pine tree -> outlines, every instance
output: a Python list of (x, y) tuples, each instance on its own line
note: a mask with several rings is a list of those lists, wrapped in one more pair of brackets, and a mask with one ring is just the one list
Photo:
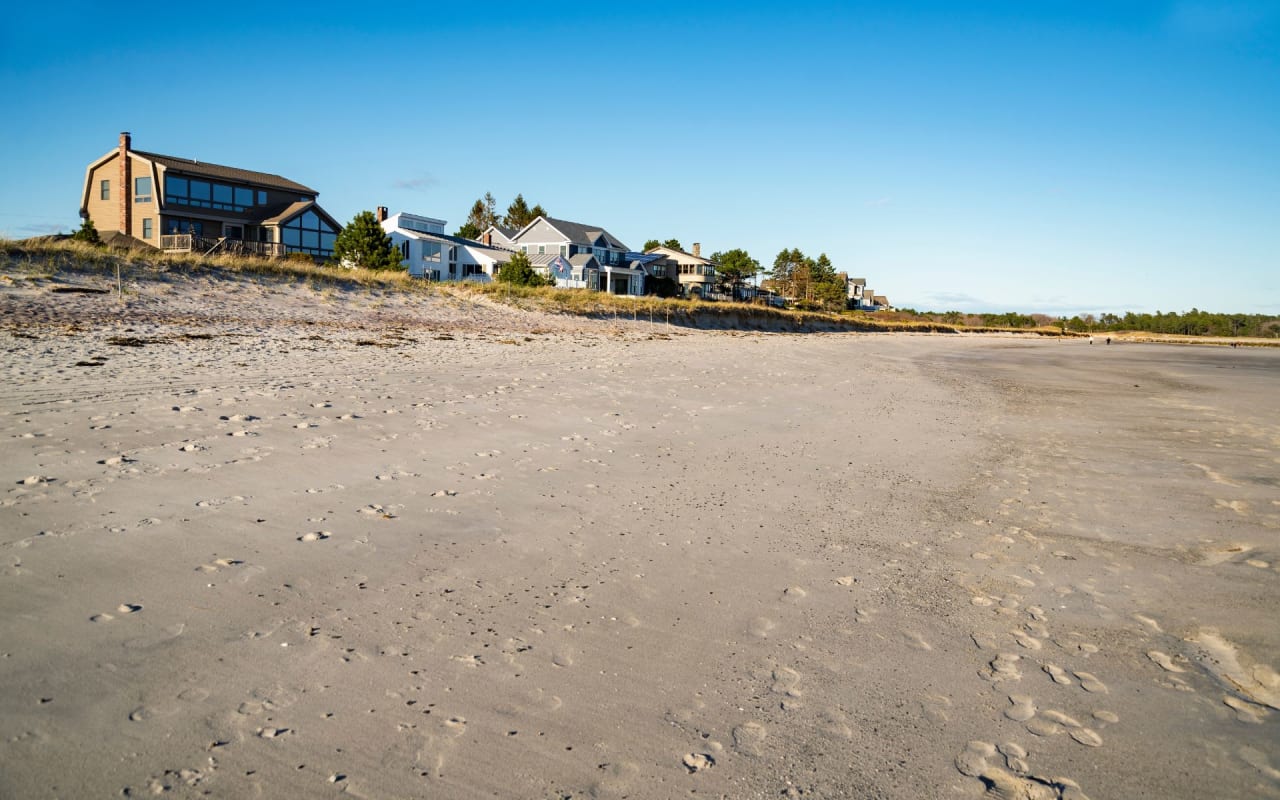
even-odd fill
[(662, 243), (662, 246), (674, 250), (683, 251), (683, 247), (678, 239), (672, 238)]
[(512, 254), (511, 259), (500, 267), (496, 280), (500, 282), (526, 286), (540, 286), (553, 284), (553, 279), (545, 279), (534, 270), (526, 254), (521, 251), (517, 251)]
[(547, 213), (540, 204), (536, 204), (530, 211), (529, 222), (540, 217), (546, 218)]
[(85, 216), (82, 221), (82, 225), (71, 237), (72, 240), (96, 245), (101, 244), (101, 239), (90, 217)]
[(503, 223), (510, 228), (521, 229), (535, 218), (522, 195), (518, 193), (516, 197), (509, 206)]
[(649, 239), (644, 243), (643, 247), (643, 251), (646, 252), (655, 248), (662, 246), (662, 244), (659, 240), (655, 239)]
[(362, 211), (337, 235), (334, 244), (332, 262), (345, 267), (376, 269), (399, 269), (403, 255), (380, 225), (372, 212)]

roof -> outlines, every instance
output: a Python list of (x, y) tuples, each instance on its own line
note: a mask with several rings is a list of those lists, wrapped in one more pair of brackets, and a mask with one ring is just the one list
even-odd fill
[(860, 285), (865, 287), (866, 283), (866, 278), (850, 278), (849, 282), (856, 285)]
[[(606, 230), (601, 227), (578, 223), (544, 216), (540, 217), (575, 243), (593, 245), (597, 239), (603, 236), (612, 248), (627, 250), (626, 246)], [(522, 233), (536, 223), (536, 219), (519, 232)]]
[(316, 190), (278, 175), (248, 170), (136, 150), (130, 152), (167, 168), (189, 174), (234, 181), (288, 191), (317, 195)]
[(503, 255), (510, 254), (513, 250), (497, 245), (487, 245), (479, 241), (449, 234), (428, 232), (399, 227), (394, 227), (396, 232), (411, 238), (439, 240), (468, 247), (482, 251), (491, 251), (496, 254)]
[(553, 261), (560, 257), (556, 254), (534, 254), (527, 257), (531, 266), (538, 267), (543, 267), (547, 266)]
[(595, 260), (594, 255), (585, 253), (580, 253), (570, 256), (568, 260), (573, 267), (589, 267)]
[(712, 265), (714, 262), (701, 256), (690, 253), (676, 248), (672, 248), (664, 246), (657, 246), (646, 251), (647, 254), (661, 254), (662, 256), (673, 257), (679, 255), (700, 262), (705, 265)]

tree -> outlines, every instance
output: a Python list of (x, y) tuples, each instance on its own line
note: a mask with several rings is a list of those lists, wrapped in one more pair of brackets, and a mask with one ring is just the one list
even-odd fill
[(739, 298), (744, 294), (742, 290), (748, 281), (752, 280), (760, 271), (760, 265), (758, 261), (750, 256), (748, 252), (742, 249), (733, 249), (726, 252), (719, 252), (712, 254), (711, 259), (716, 265), (716, 274), (720, 283), (725, 286), (733, 297)]
[(454, 236), (475, 240), (479, 239), (483, 231), (470, 222), (466, 222), (455, 231)]
[(655, 239), (649, 239), (644, 243), (643, 247), (643, 251), (646, 252), (655, 248), (662, 246), (662, 244), (659, 240)]
[(662, 246), (676, 250), (683, 251), (683, 247), (678, 239), (672, 238), (662, 243)]
[(81, 227), (71, 236), (71, 240), (97, 245), (101, 244), (101, 239), (90, 217), (86, 215), (83, 219)]
[(530, 211), (529, 222), (539, 217), (546, 217), (547, 213), (540, 204), (535, 204), (533, 208)]
[(516, 198), (512, 201), (507, 210), (504, 220), (504, 224), (508, 227), (517, 229), (521, 229), (534, 219), (535, 216), (530, 209), (522, 194), (517, 194)]
[(372, 212), (363, 211), (358, 213), (336, 237), (333, 248), (332, 262), (345, 267), (375, 269), (399, 269), (403, 255), (380, 225)]
[(537, 287), (547, 285), (554, 285), (554, 278), (542, 278), (532, 267), (526, 254), (521, 251), (517, 251), (512, 254), (511, 259), (500, 267), (496, 281), (516, 285)]

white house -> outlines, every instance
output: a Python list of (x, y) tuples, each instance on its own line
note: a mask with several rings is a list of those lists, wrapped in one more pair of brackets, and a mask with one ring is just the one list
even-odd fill
[[(634, 256), (623, 243), (603, 228), (552, 218), (540, 216), (507, 238), (512, 248), (526, 253), (534, 267), (544, 274), (555, 275), (557, 285), (593, 289), (623, 295), (643, 295), (645, 271), (632, 261)], [(494, 226), (484, 233), (496, 240), (501, 232)]]
[(402, 264), (407, 267), (410, 275), (434, 281), (448, 281), (469, 280), (487, 282), (495, 277), (499, 268), (510, 259), (511, 251), (497, 246), (489, 245), (443, 233), (446, 221), (403, 212), (388, 216), (386, 207), (379, 207), (377, 217), (384, 230), (401, 251), (403, 257)]

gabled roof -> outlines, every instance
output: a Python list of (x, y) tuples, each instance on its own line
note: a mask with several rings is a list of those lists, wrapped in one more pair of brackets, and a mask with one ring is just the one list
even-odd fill
[(866, 278), (850, 278), (849, 281), (850, 283), (866, 287)]
[(130, 150), (132, 154), (149, 160), (164, 167), (187, 174), (251, 184), (256, 186), (313, 195), (317, 195), (316, 190), (278, 175), (201, 162), (194, 160), (135, 150)]
[(625, 250), (629, 249), (606, 230), (598, 226), (588, 225), (555, 218), (540, 216), (529, 223), (517, 233), (508, 237), (514, 239), (519, 237), (529, 230), (540, 220), (544, 221), (562, 234), (572, 243), (582, 245), (595, 246), (596, 241), (603, 237), (610, 248)]
[(660, 254), (667, 257), (683, 256), (706, 265), (712, 265), (715, 263), (710, 260), (679, 249), (662, 246), (657, 246), (646, 251), (647, 254)]
[(309, 210), (314, 212), (321, 217), (333, 227), (335, 231), (341, 231), (343, 226), (314, 201), (298, 201), (289, 205), (282, 211), (269, 218), (262, 220), (256, 224), (267, 225), (281, 225), (287, 221)]
[(580, 268), (598, 266), (594, 255), (585, 253), (579, 253), (569, 257), (569, 261), (572, 266)]

